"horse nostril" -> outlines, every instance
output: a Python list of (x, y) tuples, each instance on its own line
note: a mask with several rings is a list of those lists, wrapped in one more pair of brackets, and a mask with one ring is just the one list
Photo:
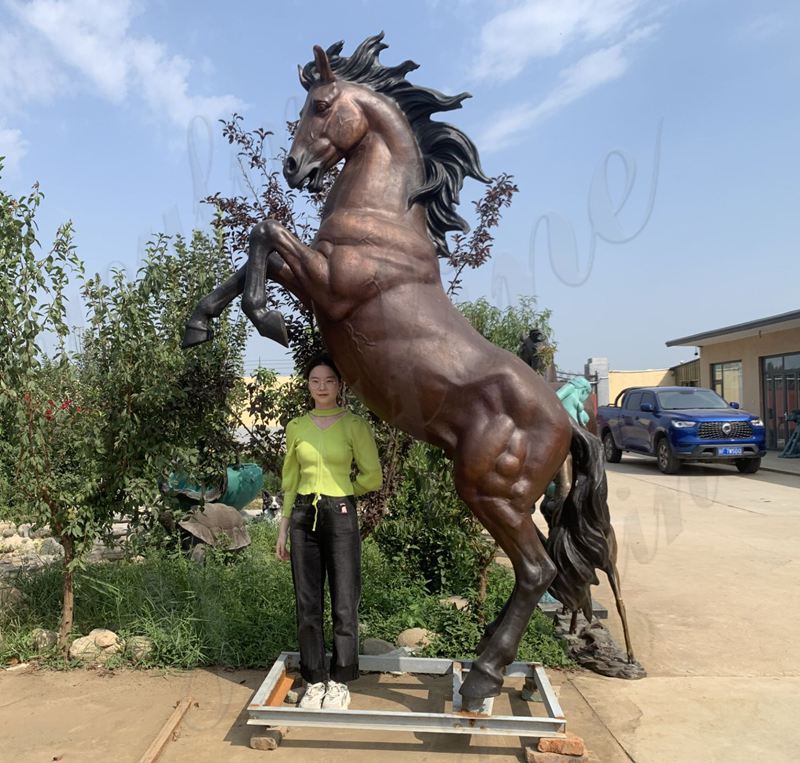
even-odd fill
[(298, 167), (296, 160), (290, 156), (285, 160), (284, 169), (284, 174), (293, 174), (297, 171)]

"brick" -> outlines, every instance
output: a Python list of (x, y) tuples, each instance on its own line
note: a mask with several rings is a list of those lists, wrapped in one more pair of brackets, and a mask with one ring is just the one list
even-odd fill
[(530, 747), (525, 747), (526, 763), (589, 763), (589, 758), (585, 755), (578, 756), (564, 755), (558, 753), (537, 751)]
[(573, 734), (567, 733), (565, 739), (553, 738), (543, 738), (539, 739), (537, 748), (539, 752), (557, 753), (562, 755), (577, 756), (581, 756), (585, 754), (585, 748), (584, 741), (579, 737)]

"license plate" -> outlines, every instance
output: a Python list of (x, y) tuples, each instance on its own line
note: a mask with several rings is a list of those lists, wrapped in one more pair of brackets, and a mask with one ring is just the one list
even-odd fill
[(719, 447), (718, 450), (718, 455), (723, 456), (737, 456), (742, 455), (743, 451), (742, 447)]

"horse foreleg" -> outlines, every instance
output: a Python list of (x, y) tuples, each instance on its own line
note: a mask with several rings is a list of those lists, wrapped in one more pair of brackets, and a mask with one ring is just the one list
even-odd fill
[(306, 306), (311, 306), (312, 284), (321, 284), (327, 291), (328, 278), (326, 257), (302, 243), (299, 239), (274, 220), (265, 220), (254, 227), (250, 237), (247, 272), (242, 303), (244, 311), (262, 335), (287, 346), (288, 340), (282, 315), (278, 311), (266, 309), (266, 275), (285, 285), (303, 301)]
[(247, 267), (245, 264), (209, 294), (201, 299), (187, 322), (182, 342), (180, 347), (187, 348), (208, 341), (214, 336), (209, 322), (213, 318), (217, 318), (236, 296), (242, 293), (245, 284)]
[(254, 228), (250, 235), (246, 276), (242, 301), (242, 309), (261, 335), (288, 347), (288, 337), (283, 316), (279, 311), (267, 309), (266, 284), (269, 257), (273, 250), (271, 230), (276, 224), (271, 221), (265, 221)]

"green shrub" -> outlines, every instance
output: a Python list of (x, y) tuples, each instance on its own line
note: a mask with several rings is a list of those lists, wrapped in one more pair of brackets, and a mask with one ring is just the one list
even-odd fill
[(430, 592), (468, 594), (478, 587), (480, 570), (486, 565), (494, 550), (494, 545), (456, 493), (453, 483), (451, 463), (437, 447), (415, 442), (404, 461), (400, 485), (390, 504), (390, 515), (376, 529), (374, 536), (384, 554), (407, 575), (422, 575)]
[[(75, 573), (76, 622), (74, 635), (86, 634), (93, 628), (106, 627), (124, 637), (147, 635), (155, 644), (147, 665), (186, 668), (216, 664), (244, 667), (266, 667), (283, 651), (296, 651), (295, 609), (290, 567), (274, 559), (275, 527), (266, 523), (251, 524), (252, 545), (238, 556), (211, 552), (201, 567), (178, 553), (151, 548), (142, 560), (93, 564)], [(430, 656), (470, 658), (480, 636), (475, 606), (464, 612), (439, 602), (439, 596), (428, 593), (422, 578), (399, 570), (371, 538), (363, 544), (363, 587), (360, 614), (362, 637), (376, 637), (392, 641), (407, 627), (424, 627), (439, 634), (425, 653)], [(57, 565), (35, 572), (21, 573), (13, 583), (24, 593), (24, 605), (0, 611), (0, 661), (36, 658), (31, 632), (38, 627), (53, 629), (58, 625), (63, 570)], [(557, 666), (569, 664), (547, 618), (534, 617), (523, 641), (519, 658)], [(486, 616), (491, 620), (510, 593), (514, 581), (508, 570), (492, 565)], [(64, 666), (64, 661), (55, 650), (38, 657), (52, 667)], [(330, 611), (326, 606), (325, 623), (330, 631)]]

